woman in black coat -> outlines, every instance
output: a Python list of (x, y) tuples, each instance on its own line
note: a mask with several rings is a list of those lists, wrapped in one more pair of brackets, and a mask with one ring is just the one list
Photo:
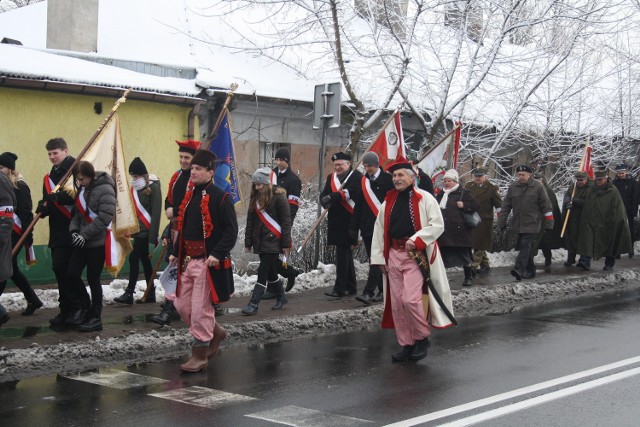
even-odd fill
[(241, 312), (246, 315), (255, 315), (258, 310), (258, 306), (268, 284), (274, 285), (276, 292), (277, 302), (271, 309), (282, 309), (286, 301), (284, 285), (277, 275), (278, 255), (282, 253), (287, 256), (292, 245), (291, 238), (291, 224), (290, 211), (285, 190), (279, 187), (271, 185), (269, 177), (271, 172), (270, 168), (260, 168), (253, 174), (252, 179), (253, 184), (249, 204), (245, 234), (245, 252), (253, 252), (259, 254), (260, 260), (257, 282), (253, 290), (250, 301)]
[(472, 213), (478, 211), (480, 207), (478, 203), (469, 192), (465, 191), (459, 184), (459, 177), (457, 171), (451, 169), (444, 174), (444, 190), (438, 194), (436, 198), (440, 205), (445, 225), (443, 234), (438, 238), (438, 242), (445, 267), (463, 266), (465, 278), (462, 286), (471, 286), (473, 282), (473, 275), (471, 266), (472, 260), (472, 250), (473, 244), (471, 234), (471, 230), (465, 223), (462, 212)]

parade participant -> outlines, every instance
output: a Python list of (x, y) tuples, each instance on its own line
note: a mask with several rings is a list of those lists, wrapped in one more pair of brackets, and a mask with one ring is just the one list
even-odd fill
[(291, 225), (290, 212), (286, 197), (286, 191), (278, 186), (271, 185), (269, 177), (272, 170), (265, 168), (259, 168), (252, 176), (252, 187), (247, 216), (245, 235), (245, 252), (253, 252), (259, 254), (260, 262), (257, 273), (258, 277), (249, 302), (242, 310), (243, 315), (253, 315), (257, 314), (259, 303), (268, 284), (272, 285), (275, 290), (277, 301), (272, 310), (281, 309), (287, 303), (284, 286), (276, 271), (279, 260), (279, 254), (288, 255), (292, 244), (291, 239)]
[[(347, 295), (356, 295), (357, 287), (355, 269), (352, 252), (352, 245), (357, 243), (350, 235), (349, 230), (350, 222), (356, 202), (361, 196), (360, 189), (362, 174), (356, 170), (351, 173), (351, 156), (343, 152), (337, 152), (331, 158), (334, 168), (334, 172), (328, 175), (324, 188), (320, 195), (320, 202), (323, 208), (328, 209), (328, 221), (327, 244), (336, 246), (336, 277), (333, 290), (324, 294), (334, 298), (341, 298)], [(339, 187), (344, 183), (343, 189)]]
[(471, 232), (473, 247), (472, 265), (471, 266), (475, 273), (486, 273), (490, 271), (490, 265), (487, 252), (491, 252), (494, 235), (493, 229), (494, 213), (494, 208), (499, 212), (502, 205), (502, 199), (500, 196), (498, 187), (490, 182), (487, 177), (488, 168), (481, 166), (473, 170), (473, 181), (466, 184), (465, 188), (479, 204), (479, 214), (482, 220)]
[(431, 300), (432, 292), (429, 290), (429, 304), (426, 310), (423, 304), (423, 289), (425, 279), (417, 263), (408, 256), (408, 251), (426, 251), (426, 258), (430, 265), (430, 277), (434, 288), (439, 294), (448, 311), (453, 314), (450, 291), (445, 269), (436, 240), (444, 230), (444, 222), (437, 202), (429, 193), (415, 187), (415, 174), (410, 163), (401, 159), (388, 168), (393, 178), (394, 189), (388, 192), (376, 220), (372, 242), (371, 264), (379, 266), (388, 278), (385, 289), (385, 304), (382, 322), (382, 328), (395, 328), (397, 339), (402, 349), (392, 355), (392, 362), (403, 362), (411, 360), (419, 360), (426, 357), (429, 344), (430, 324), (436, 327), (446, 327), (451, 325), (451, 321), (443, 315), (443, 308)]
[[(78, 325), (78, 332), (89, 332), (102, 330), (101, 318), (103, 293), (100, 278), (106, 258), (106, 251), (110, 252), (115, 244), (111, 229), (111, 224), (115, 216), (116, 208), (115, 180), (106, 172), (96, 172), (92, 164), (87, 161), (79, 161), (73, 169), (74, 184), (77, 191), (77, 196), (73, 215), (69, 227), (74, 247), (69, 264), (68, 279), (75, 302), (75, 309), (84, 309), (85, 315), (82, 323)], [(88, 296), (84, 282), (81, 276), (85, 266), (87, 279), (91, 292), (91, 306), (87, 307)], [(83, 306), (78, 306), (79, 301)]]
[(595, 185), (589, 193), (585, 200), (580, 218), (579, 235), (576, 251), (580, 256), (577, 266), (585, 270), (590, 270), (591, 266), (590, 262), (592, 258), (598, 259), (605, 256), (605, 265), (603, 270), (608, 271), (612, 270), (615, 264), (615, 259), (617, 255), (630, 252), (632, 243), (627, 220), (626, 211), (622, 198), (607, 176), (606, 171), (595, 171)]
[[(361, 234), (368, 258), (371, 258), (371, 244), (376, 219), (381, 205), (388, 191), (393, 189), (392, 177), (380, 168), (378, 155), (373, 152), (366, 152), (362, 158), (365, 174), (361, 179), (361, 196), (356, 203), (350, 226), (350, 232), (352, 240), (357, 240), (358, 232)], [(382, 272), (379, 267), (370, 265), (366, 284), (361, 296), (357, 296), (356, 300), (368, 305), (374, 302), (379, 302), (383, 300)]]
[(617, 189), (622, 199), (625, 209), (627, 215), (628, 225), (630, 233), (632, 245), (629, 254), (629, 258), (633, 258), (634, 254), (633, 242), (635, 241), (635, 233), (634, 220), (637, 215), (640, 198), (640, 186), (636, 180), (628, 173), (628, 167), (625, 163), (621, 163), (615, 166), (616, 173), (616, 177), (613, 182), (613, 184)]
[(170, 262), (178, 262), (179, 272), (174, 304), (182, 319), (189, 327), (189, 332), (193, 337), (192, 353), (190, 359), (179, 368), (185, 372), (198, 372), (207, 368), (209, 358), (216, 354), (222, 341), (226, 335), (226, 331), (216, 322), (214, 305), (228, 300), (234, 291), (233, 276), (230, 253), (237, 240), (238, 227), (235, 209), (230, 195), (213, 184), (214, 170), (216, 155), (207, 150), (197, 150), (192, 159), (190, 178), (193, 185), (189, 187), (178, 210), (177, 226), (179, 237), (174, 246), (170, 258)]
[[(12, 183), (5, 174), (0, 173), (0, 281), (5, 281), (13, 274), (12, 265), (12, 254), (11, 234), (13, 226), (13, 211), (16, 204), (16, 198)], [(0, 303), (0, 325), (6, 323), (10, 318), (4, 307)]]
[(443, 190), (435, 197), (439, 204), (444, 222), (444, 230), (438, 239), (438, 244), (441, 250), (441, 255), (446, 268), (462, 266), (464, 271), (463, 286), (472, 286), (473, 278), (471, 250), (473, 245), (470, 228), (466, 225), (462, 212), (472, 213), (480, 210), (477, 202), (469, 192), (462, 189), (459, 184), (459, 176), (457, 170), (451, 169), (445, 172), (443, 180)]
[(586, 172), (577, 172), (575, 175), (575, 195), (573, 189), (573, 185), (569, 187), (564, 196), (563, 203), (564, 216), (569, 215), (567, 222), (565, 233), (565, 245), (567, 249), (567, 261), (563, 264), (567, 267), (573, 266), (576, 262), (576, 249), (578, 244), (580, 219), (585, 201), (594, 184), (589, 180)]
[(133, 241), (133, 249), (129, 256), (129, 283), (124, 293), (113, 301), (125, 304), (133, 304), (133, 296), (138, 278), (139, 270), (139, 264), (142, 263), (146, 284), (152, 286), (145, 301), (140, 300), (136, 302), (155, 303), (155, 288), (152, 281), (153, 270), (149, 256), (149, 243), (157, 245), (162, 202), (160, 184), (158, 178), (154, 175), (149, 175), (145, 165), (140, 158), (135, 157), (128, 168), (131, 176), (131, 192), (139, 224), (139, 232), (132, 235)]
[[(13, 210), (14, 220), (12, 235), (12, 246), (16, 246), (22, 235), (24, 229), (33, 221), (31, 192), (29, 187), (16, 169), (16, 161), (19, 157), (13, 153), (5, 152), (0, 155), (0, 172), (7, 176), (11, 181), (17, 202)], [(11, 279), (19, 290), (22, 292), (27, 302), (27, 308), (20, 314), (25, 315), (32, 315), (35, 311), (44, 305), (32, 288), (26, 276), (19, 270), (18, 261), (18, 252), (12, 258), (12, 268), (13, 272)], [(27, 263), (35, 263), (32, 249), (33, 239), (32, 233), (30, 233), (24, 241), (24, 246), (27, 257)], [(7, 282), (5, 279), (0, 282), (0, 296), (4, 292)]]
[[(301, 190), (301, 180), (291, 169), (289, 165), (290, 161), (290, 151), (286, 148), (282, 147), (276, 151), (274, 160), (276, 165), (272, 172), (272, 184), (277, 185), (285, 190), (290, 210), (290, 216), (292, 225), (299, 207)], [(288, 279), (285, 291), (290, 291), (295, 284), (295, 278), (302, 273), (290, 264), (277, 261), (277, 273)], [(270, 282), (262, 299), (271, 299), (276, 297), (275, 290)]]
[(552, 249), (558, 249), (563, 247), (563, 241), (560, 235), (561, 235), (563, 224), (561, 211), (558, 205), (557, 196), (548, 184), (542, 173), (534, 173), (534, 178), (540, 182), (544, 187), (551, 204), (553, 210), (554, 226), (552, 230), (542, 230), (537, 234), (533, 252), (535, 256), (540, 248), (545, 258), (545, 268), (549, 268), (552, 263)]
[[(167, 217), (170, 221), (170, 226), (168, 234), (169, 239), (163, 238), (162, 244), (172, 247), (175, 243), (173, 240), (176, 234), (176, 228), (177, 214), (188, 188), (190, 180), (191, 164), (192, 159), (196, 151), (200, 145), (199, 141), (192, 140), (180, 141), (175, 140), (178, 145), (180, 169), (173, 174), (170, 180), (165, 201), (165, 212)], [(159, 315), (152, 316), (151, 321), (161, 325), (169, 325), (173, 319), (178, 317), (173, 301), (170, 295), (165, 295), (165, 302)]]
[[(75, 191), (70, 180), (62, 185), (60, 181), (69, 171), (75, 160), (68, 152), (67, 142), (62, 138), (53, 138), (48, 141), (45, 147), (50, 161), (53, 165), (49, 173), (44, 176), (43, 193), (43, 199), (37, 204), (36, 213), (40, 213), (42, 218), (49, 216), (49, 237), (48, 246), (51, 251), (51, 257), (52, 269), (57, 281), (59, 297), (59, 314), (49, 321), (54, 326), (60, 326), (68, 322), (72, 325), (77, 325), (82, 322), (82, 310), (72, 308), (71, 287), (67, 280), (67, 274), (70, 260), (73, 249), (69, 228), (75, 196)], [(58, 191), (52, 192), (59, 183), (61, 187)]]
[(543, 185), (534, 179), (532, 169), (526, 165), (521, 165), (516, 168), (517, 180), (511, 184), (503, 201), (502, 207), (498, 217), (498, 228), (505, 229), (508, 217), (513, 209), (513, 230), (518, 233), (518, 242), (516, 248), (519, 252), (516, 259), (514, 267), (511, 271), (511, 275), (517, 280), (533, 278), (536, 272), (533, 260), (533, 246), (535, 238), (544, 224), (545, 229), (552, 230), (554, 225), (553, 211), (548, 197)]

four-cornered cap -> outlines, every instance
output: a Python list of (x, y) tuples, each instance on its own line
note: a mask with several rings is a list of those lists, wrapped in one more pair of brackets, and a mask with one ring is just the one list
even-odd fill
[(599, 171), (595, 171), (595, 178), (603, 178), (607, 177), (607, 172), (604, 170), (597, 170)]
[(270, 184), (270, 175), (272, 171), (268, 168), (264, 167), (266, 168), (260, 168), (256, 170), (252, 176), (252, 182), (255, 183), (263, 184), (268, 185)]
[(588, 177), (588, 176), (587, 172), (581, 171), (577, 172), (575, 175), (576, 180), (577, 179), (587, 179)]
[(349, 154), (342, 152), (338, 152), (334, 154), (333, 155), (331, 158), (332, 161), (343, 160), (347, 161), (351, 161), (351, 157)]
[(130, 164), (129, 169), (129, 171), (128, 169), (130, 175), (144, 175), (148, 174), (148, 172), (145, 165), (142, 160), (138, 157), (135, 157)]
[(11, 170), (15, 170), (16, 166), (15, 163), (18, 158), (19, 157), (15, 154), (10, 152), (5, 152), (0, 155), (0, 166), (3, 166)]
[(373, 152), (368, 152), (363, 155), (362, 159), (362, 163), (366, 166), (379, 166), (379, 158), (377, 154)]
[(532, 169), (527, 165), (520, 165), (516, 167), (516, 172), (525, 172), (532, 173)]
[(215, 164), (217, 158), (215, 154), (207, 150), (198, 149), (195, 153), (191, 161), (191, 165), (198, 165), (208, 169), (209, 170), (214, 170)]
[(473, 174), (475, 176), (482, 176), (487, 175), (489, 169), (483, 166), (481, 166), (474, 169)]
[(290, 163), (290, 153), (288, 149), (284, 147), (282, 147), (277, 150), (275, 154), (274, 159), (280, 159), (285, 161), (286, 163)]
[(620, 163), (615, 166), (615, 171), (617, 172), (628, 171), (628, 166), (624, 163)]
[(392, 174), (395, 171), (401, 169), (407, 169), (413, 171), (413, 167), (411, 163), (407, 161), (404, 157), (398, 157), (396, 161), (388, 166), (386, 171)]
[(196, 150), (198, 150), (200, 145), (199, 141), (192, 140), (180, 141), (176, 140), (175, 142), (178, 144), (179, 148), (179, 152), (186, 152), (192, 154), (192, 155), (196, 153)]

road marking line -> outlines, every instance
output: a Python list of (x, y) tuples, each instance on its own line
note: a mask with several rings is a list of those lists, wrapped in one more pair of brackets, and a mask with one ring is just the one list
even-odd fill
[(630, 370), (621, 372), (562, 389), (539, 396), (511, 404), (498, 408), (440, 425), (440, 427), (460, 427), (467, 426), (492, 419), (535, 406), (554, 400), (559, 399), (614, 382), (640, 374), (640, 368), (634, 368)]
[(584, 378), (637, 363), (640, 363), (640, 356), (638, 356), (572, 374), (518, 389), (499, 394), (431, 413), (386, 425), (385, 427), (408, 427), (432, 421), (460, 413), (524, 395)]
[(196, 386), (172, 390), (166, 392), (152, 393), (148, 395), (160, 398), (184, 403), (211, 409), (216, 409), (230, 404), (241, 403), (258, 400), (258, 399), (248, 396), (230, 393), (218, 390)]
[(357, 427), (371, 424), (373, 421), (366, 420), (306, 408), (291, 405), (246, 415), (245, 416), (257, 419), (298, 427), (322, 427), (330, 425), (345, 427)]
[(123, 390), (137, 387), (141, 387), (169, 382), (168, 380), (147, 376), (119, 370), (107, 369), (103, 369), (98, 372), (90, 372), (73, 375), (67, 375), (66, 378)]

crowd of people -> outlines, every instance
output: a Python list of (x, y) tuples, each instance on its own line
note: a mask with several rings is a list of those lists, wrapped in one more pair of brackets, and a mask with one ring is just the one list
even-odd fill
[[(327, 177), (317, 202), (328, 211), (327, 245), (335, 246), (336, 282), (326, 296), (336, 300), (351, 296), (365, 305), (384, 302), (383, 327), (394, 328), (400, 349), (391, 356), (393, 362), (415, 361), (426, 357), (432, 327), (443, 328), (456, 324), (446, 268), (463, 267), (463, 286), (473, 286), (476, 274), (489, 274), (491, 267), (487, 253), (492, 251), (495, 230), (510, 227), (517, 236), (517, 258), (510, 274), (518, 281), (535, 277), (534, 255), (542, 250), (547, 268), (552, 264), (552, 250), (565, 246), (568, 256), (564, 266), (591, 270), (591, 260), (605, 258), (604, 270), (611, 270), (621, 253), (633, 257), (633, 221), (638, 212), (639, 189), (624, 163), (616, 166), (616, 179), (610, 181), (605, 170), (596, 171), (593, 182), (584, 171), (576, 174), (560, 205), (544, 177), (526, 165), (516, 167), (516, 178), (502, 199), (499, 188), (488, 180), (488, 169), (482, 165), (472, 170), (472, 180), (463, 185), (456, 169), (444, 172), (443, 187), (435, 193), (431, 178), (402, 156), (384, 169), (376, 152), (366, 152), (361, 158), (364, 174), (353, 168), (348, 152), (332, 154), (333, 170)], [(179, 368), (186, 373), (206, 370), (209, 359), (216, 354), (227, 333), (215, 318), (234, 291), (231, 254), (238, 237), (238, 222), (231, 196), (213, 183), (217, 157), (194, 140), (177, 141), (180, 168), (171, 176), (163, 208), (161, 183), (138, 156), (129, 164), (131, 195), (140, 230), (131, 236), (128, 285), (115, 302), (132, 305), (141, 263), (148, 290), (135, 303), (156, 303), (149, 245), (165, 247), (166, 259), (178, 271), (175, 290), (166, 290), (162, 311), (151, 320), (163, 326), (180, 317), (188, 326), (193, 339), (191, 358)], [(53, 327), (73, 327), (82, 332), (100, 331), (103, 299), (100, 277), (113, 241), (111, 226), (116, 210), (116, 187), (111, 175), (69, 155), (65, 139), (53, 138), (45, 146), (53, 168), (43, 177), (42, 198), (34, 211), (42, 218), (48, 217), (51, 258), (59, 293), (59, 312), (50, 322)], [(286, 295), (301, 272), (286, 262), (292, 245), (291, 231), (300, 202), (301, 181), (290, 167), (290, 150), (281, 147), (275, 154), (275, 168), (258, 168), (253, 175), (247, 214), (244, 250), (259, 255), (256, 283), (242, 315), (256, 315), (262, 299), (276, 299), (271, 310), (282, 310), (288, 302)], [(0, 154), (0, 295), (10, 277), (28, 302), (22, 315), (31, 315), (43, 305), (20, 268), (12, 249), (22, 239), (28, 263), (34, 261), (32, 231), (26, 230), (33, 218), (30, 188), (16, 169), (17, 154), (7, 152)], [(370, 262), (365, 288), (358, 294), (353, 251), (362, 240)], [(160, 235), (159, 225), (163, 213), (170, 222)], [(0, 305), (0, 325), (10, 318)], [(90, 294), (82, 278), (85, 271)]]

